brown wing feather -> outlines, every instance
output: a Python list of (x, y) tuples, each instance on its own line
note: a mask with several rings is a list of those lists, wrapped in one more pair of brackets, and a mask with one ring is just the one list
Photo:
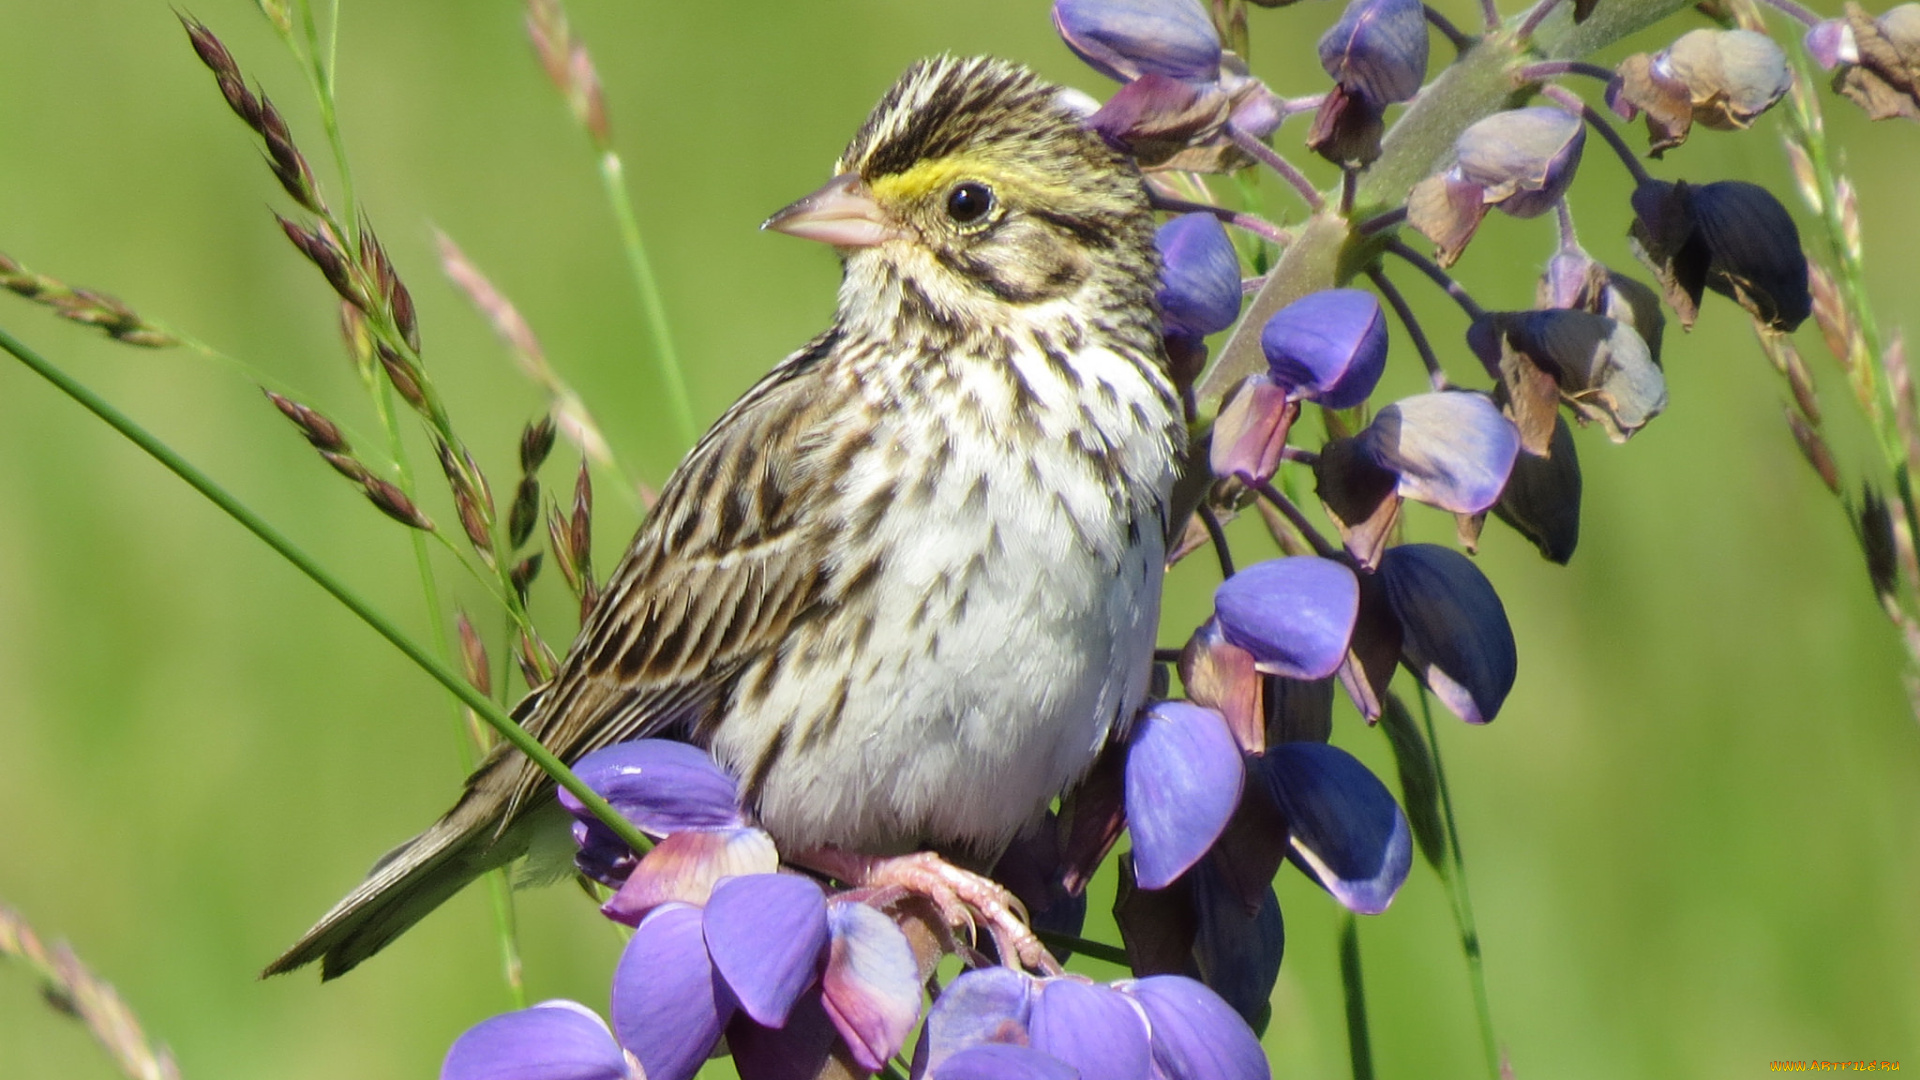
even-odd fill
[[(604, 587), (600, 600), (552, 682), (543, 688), (525, 726), (565, 762), (616, 742), (660, 734), (690, 732), (723, 704), (725, 687), (744, 665), (782, 641), (797, 620), (813, 615), (825, 584), (819, 562), (838, 515), (819, 513), (817, 503), (832, 496), (828, 473), (807, 461), (848, 430), (833, 415), (849, 398), (822, 385), (845, 368), (822, 363), (840, 337), (834, 328), (782, 362), (722, 416), (669, 479), (654, 510)], [(539, 769), (522, 762), (507, 818), (549, 782)]]

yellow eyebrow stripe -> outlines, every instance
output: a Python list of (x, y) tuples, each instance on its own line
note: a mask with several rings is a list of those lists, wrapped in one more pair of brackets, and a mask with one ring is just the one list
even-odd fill
[(1061, 201), (1070, 195), (1068, 187), (1048, 183), (1029, 169), (1022, 169), (997, 157), (962, 154), (922, 162), (901, 173), (877, 178), (869, 187), (876, 200), (893, 204), (917, 202), (966, 179), (986, 181), (1000, 189), (1003, 196), (1016, 191), (1023, 201), (1050, 203)]

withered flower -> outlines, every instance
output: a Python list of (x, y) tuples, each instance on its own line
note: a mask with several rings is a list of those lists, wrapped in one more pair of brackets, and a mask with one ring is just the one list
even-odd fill
[(1766, 35), (1748, 30), (1695, 29), (1655, 55), (1637, 54), (1620, 63), (1616, 84), (1609, 91), (1609, 104), (1627, 120), (1644, 111), (1654, 158), (1684, 142), (1694, 122), (1716, 130), (1743, 130), (1782, 97), (1792, 84), (1784, 52)]
[(1616, 442), (1623, 442), (1666, 408), (1667, 394), (1663, 374), (1653, 362), (1648, 347), (1631, 326), (1584, 310), (1553, 309), (1537, 311), (1488, 313), (1477, 319), (1468, 331), (1468, 344), (1505, 389), (1511, 414), (1528, 454), (1548, 455), (1558, 402), (1563, 400), (1584, 418), (1599, 422)]
[(1845, 64), (1834, 78), (1834, 89), (1863, 106), (1873, 120), (1902, 116), (1920, 121), (1920, 4), (1908, 3), (1896, 6), (1875, 20), (1855, 2), (1845, 5), (1845, 27), (1851, 38), (1851, 50), (1843, 45), (1836, 51)]
[(1735, 300), (1768, 329), (1793, 332), (1812, 312), (1807, 263), (1795, 224), (1786, 209), (1767, 189), (1745, 181), (1720, 181), (1703, 185), (1650, 180), (1642, 183), (1631, 198), (1637, 216), (1631, 234), (1636, 253), (1653, 272), (1684, 327), (1692, 328), (1704, 288)]

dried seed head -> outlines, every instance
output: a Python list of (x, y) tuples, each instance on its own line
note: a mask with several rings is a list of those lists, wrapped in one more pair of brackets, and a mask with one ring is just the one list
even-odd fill
[(263, 387), (263, 392), (282, 413), (298, 427), (312, 445), (317, 449), (343, 455), (351, 448), (337, 426), (329, 419), (311, 408)]
[(536, 551), (521, 560), (512, 567), (509, 575), (512, 586), (524, 605), (532, 581), (536, 578), (542, 564), (542, 554)]
[(159, 328), (147, 323), (125, 303), (107, 294), (88, 289), (71, 287), (56, 279), (30, 270), (8, 257), (0, 254), (0, 287), (50, 309), (62, 318), (98, 328), (123, 343), (147, 347), (166, 347), (178, 344), (179, 339)]
[(304, 157), (299, 151), (283, 118), (268, 98), (261, 94), (258, 99), (258, 122), (255, 126), (265, 145), (271, 169), (291, 198), (313, 213), (324, 214), (327, 208), (318, 193), (316, 181)]
[(491, 669), (485, 645), (465, 611), (460, 611), (456, 620), (461, 649), (463, 672), (469, 683), (483, 695), (491, 695)]
[(356, 371), (364, 376), (370, 374), (369, 369), (376, 356), (373, 337), (364, 314), (349, 302), (341, 301), (339, 306), (341, 335)]
[(1826, 486), (1836, 495), (1841, 494), (1841, 483), (1836, 463), (1825, 440), (1811, 424), (1794, 409), (1788, 408), (1785, 412), (1788, 425), (1801, 452)]
[(557, 660), (552, 651), (543, 640), (530, 636), (524, 629), (519, 636), (516, 648), (516, 659), (523, 677), (529, 687), (539, 686), (547, 680), (551, 671), (557, 666)]
[(410, 360), (401, 355), (383, 342), (376, 342), (375, 347), (381, 363), (397, 393), (413, 408), (424, 415), (429, 414), (430, 409), (425, 396), (419, 371)]
[(549, 455), (555, 440), (556, 429), (552, 415), (547, 413), (524, 427), (520, 447), (520, 465), (523, 473), (532, 474), (539, 470)]
[(355, 483), (364, 484), (371, 475), (370, 471), (359, 461), (347, 454), (332, 451), (322, 450), (319, 455), (339, 473)]
[(570, 111), (598, 146), (604, 150), (611, 144), (611, 136), (602, 87), (585, 45), (574, 38), (559, 0), (529, 0), (526, 25), (537, 54), (550, 79), (566, 98)]
[(1891, 600), (1897, 593), (1898, 573), (1893, 522), (1888, 505), (1871, 484), (1863, 483), (1861, 504), (1858, 514), (1859, 537), (1871, 582), (1876, 594), (1884, 600)]
[(523, 476), (518, 485), (509, 516), (509, 532), (510, 546), (517, 551), (527, 543), (539, 518), (540, 484), (534, 476)]
[(373, 283), (375, 291), (387, 307), (395, 326), (410, 349), (417, 354), (421, 349), (414, 305), (410, 294), (376, 234), (363, 222), (359, 230), (362, 267)]
[(367, 476), (363, 482), (367, 496), (382, 512), (405, 525), (425, 531), (434, 531), (434, 523), (395, 485), (379, 477)]
[(284, 0), (256, 0), (258, 6), (264, 16), (275, 26), (276, 30), (284, 36), (292, 33), (292, 24), (290, 11)]
[(548, 503), (546, 518), (549, 543), (555, 562), (569, 589), (578, 598), (583, 594), (578, 566), (572, 557), (569, 535), (569, 525), (557, 502)]
[(322, 223), (318, 229), (309, 229), (277, 213), (276, 218), (290, 242), (320, 270), (328, 282), (343, 299), (364, 311), (368, 308), (367, 299), (356, 280), (346, 253), (332, 235), (332, 230)]
[(574, 497), (574, 504), (569, 533), (569, 543), (573, 561), (580, 570), (583, 581), (592, 584), (591, 561), (591, 525), (593, 501), (591, 476), (583, 459), (577, 476)]

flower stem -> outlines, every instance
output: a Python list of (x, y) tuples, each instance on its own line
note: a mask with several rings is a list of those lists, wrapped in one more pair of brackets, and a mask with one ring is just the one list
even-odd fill
[(1515, 81), (1523, 84), (1538, 83), (1557, 76), (1572, 74), (1584, 75), (1609, 83), (1616, 77), (1613, 70), (1594, 63), (1574, 60), (1556, 60), (1534, 63), (1521, 68), (1515, 75)]
[(690, 448), (698, 436), (689, 394), (672, 339), (663, 303), (626, 187), (621, 159), (615, 151), (608, 149), (601, 152), (598, 170), (619, 229), (621, 241), (651, 335), (654, 353), (679, 442)]
[(1759, 0), (1767, 5), (1797, 21), (1805, 27), (1811, 27), (1821, 21), (1821, 16), (1793, 0)]
[(1372, 1080), (1374, 1075), (1372, 1061), (1369, 1029), (1357, 928), (1357, 916), (1350, 911), (1344, 917), (1340, 938), (1341, 977), (1345, 1001), (1350, 1061), (1354, 1080)]
[[(334, 48), (338, 36), (339, 0), (333, 2), (326, 46), (323, 50), (311, 0), (299, 0), (301, 25), (306, 44), (305, 68), (317, 102), (323, 129), (327, 137), (340, 179), (343, 208), (341, 220), (349, 225), (357, 220), (354, 186), (337, 113), (336, 80)], [(341, 233), (351, 255), (359, 256), (359, 230), (348, 228)]]
[(1181, 198), (1150, 187), (1149, 194), (1153, 207), (1159, 210), (1181, 213), (1209, 213), (1225, 223), (1261, 237), (1284, 249), (1294, 239), (1288, 231), (1264, 219), (1209, 203), (1203, 203)]
[(1235, 575), (1235, 567), (1226, 537), (1217, 516), (1210, 507), (1203, 503), (1196, 511), (1208, 533), (1211, 543), (1215, 550), (1223, 579), (1230, 578)]
[(1515, 32), (1516, 39), (1523, 41), (1529, 39), (1549, 14), (1557, 7), (1560, 0), (1539, 0), (1525, 17)]
[(1416, 251), (1396, 237), (1385, 241), (1385, 250), (1389, 251), (1419, 269), (1444, 290), (1463, 310), (1471, 318), (1477, 319), (1486, 314), (1486, 310), (1474, 300), (1460, 283), (1449, 275), (1434, 262)]
[(1129, 966), (1129, 961), (1125, 948), (1064, 933), (1034, 928), (1035, 936), (1042, 942), (1050, 946), (1069, 949), (1094, 959), (1122, 966)]
[(1340, 560), (1343, 556), (1342, 550), (1331, 542), (1317, 530), (1299, 507), (1288, 496), (1277, 489), (1268, 481), (1262, 481), (1251, 486), (1280, 511), (1319, 555), (1325, 558)]
[(1423, 5), (1425, 20), (1450, 41), (1457, 53), (1465, 52), (1474, 44), (1474, 38), (1458, 28), (1454, 23), (1430, 5)]
[(1431, 385), (1437, 391), (1446, 389), (1450, 384), (1437, 356), (1404, 297), (1385, 275), (1383, 269), (1376, 265), (1367, 270), (1368, 277), (1397, 314), (1426, 367)]
[(1447, 842), (1448, 858), (1442, 876), (1453, 910), (1467, 964), (1484, 1050), (1492, 1080), (1501, 1080), (1500, 1054), (1485, 983), (1484, 963), (1474, 918), (1453, 803), (1434, 724), (1429, 693), (1423, 684), (1419, 689), (1419, 698), (1441, 804)]
[(6, 331), (0, 329), (0, 349), (12, 355), (123, 435), (215, 504), (335, 598), (471, 708), (572, 794), (637, 853), (651, 850), (651, 842), (520, 725), (426, 649), (402, 632), (387, 618), (246, 505), (148, 431)]
[(1636, 184), (1646, 184), (1651, 178), (1635, 153), (1613, 125), (1577, 95), (1563, 87), (1548, 84), (1540, 89), (1540, 93), (1578, 115), (1607, 142), (1632, 175)]
[(1234, 145), (1278, 174), (1299, 193), (1310, 209), (1317, 211), (1323, 207), (1322, 196), (1307, 177), (1295, 166), (1276, 151), (1234, 124), (1228, 123), (1225, 130)]

